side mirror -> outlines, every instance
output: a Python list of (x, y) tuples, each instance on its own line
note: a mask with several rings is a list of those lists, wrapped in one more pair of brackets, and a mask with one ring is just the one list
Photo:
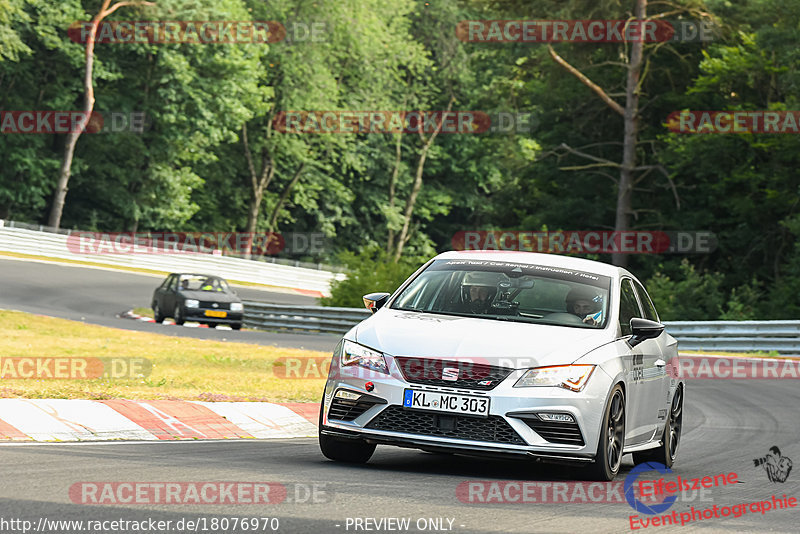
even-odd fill
[(372, 293), (365, 295), (362, 297), (365, 307), (373, 313), (380, 309), (386, 302), (391, 295), (390, 293), (379, 292), (377, 293)]
[(629, 343), (631, 347), (635, 346), (648, 339), (657, 338), (665, 330), (665, 325), (651, 320), (640, 318), (632, 318), (630, 323), (632, 334)]

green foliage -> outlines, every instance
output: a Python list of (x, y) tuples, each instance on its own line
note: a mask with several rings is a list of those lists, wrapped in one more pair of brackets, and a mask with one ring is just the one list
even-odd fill
[[(452, 235), (461, 230), (506, 229), (602, 230), (614, 227), (618, 170), (559, 149), (564, 144), (608, 161), (621, 161), (622, 119), (576, 78), (551, 59), (546, 46), (517, 43), (464, 43), (453, 30), (460, 20), (519, 19), (624, 19), (630, 17), (634, 0), (274, 0), (160, 0), (149, 6), (124, 5), (111, 20), (275, 20), (287, 27), (289, 39), (271, 44), (98, 44), (95, 50), (96, 111), (145, 112), (149, 124), (143, 133), (83, 135), (77, 144), (63, 220), (64, 226), (94, 230), (232, 231), (245, 229), (252, 192), (242, 136), (245, 125), (257, 169), (270, 160), (275, 174), (264, 194), (256, 230), (269, 230), (273, 213), (277, 232), (324, 232), (333, 247), (309, 260), (348, 263), (352, 276), (336, 288), (335, 304), (360, 306), (362, 293), (393, 289), (423, 260), (451, 246)], [(720, 26), (713, 42), (646, 44), (637, 163), (649, 169), (637, 174), (632, 217), (633, 230), (712, 231), (720, 241), (716, 251), (687, 260), (678, 254), (631, 256), (629, 268), (648, 284), (664, 319), (800, 319), (800, 135), (676, 135), (665, 130), (665, 118), (675, 110), (798, 110), (800, 99), (800, 2), (781, 0), (680, 0), (648, 3), (648, 14), (684, 9), (687, 19), (712, 19)], [(82, 107), (84, 47), (70, 40), (66, 30), (74, 21), (89, 20), (100, 4), (95, 0), (0, 0), (0, 110), (73, 110)], [(395, 265), (383, 255), (390, 233), (399, 234), (423, 143), (419, 136), (386, 134), (324, 135), (280, 134), (269, 123), (276, 112), (291, 110), (443, 110), (453, 98), (453, 110), (533, 114), (532, 129), (508, 134), (440, 135), (428, 152), (401, 262)], [(0, 139), (0, 218), (42, 223), (46, 220), (66, 136), (1, 134)], [(627, 44), (553, 44), (558, 53), (621, 103), (625, 84)], [(322, 41), (294, 39), (295, 25), (323, 24)], [(400, 159), (392, 202), (389, 191), (399, 137)], [(298, 181), (287, 189), (297, 170), (303, 168)]]
[(683, 260), (680, 265), (680, 276), (675, 280), (659, 271), (645, 284), (662, 320), (704, 320), (716, 317), (725, 301), (720, 288), (724, 277), (721, 273), (698, 273), (695, 268), (687, 260)]
[(646, 286), (662, 320), (669, 321), (704, 320), (726, 320), (737, 321), (759, 319), (760, 294), (758, 281), (754, 279), (748, 284), (733, 288), (726, 298), (724, 287), (724, 275), (718, 272), (700, 272), (685, 258), (679, 266), (679, 274), (673, 278), (659, 271), (647, 282)]
[(339, 259), (348, 269), (347, 275), (345, 279), (333, 282), (331, 286), (331, 296), (321, 298), (320, 302), (322, 306), (359, 307), (363, 306), (362, 296), (367, 294), (377, 292), (394, 292), (416, 269), (420, 267), (420, 263), (405, 259), (397, 263), (393, 262), (381, 248), (371, 247), (359, 253), (347, 252), (340, 255)]

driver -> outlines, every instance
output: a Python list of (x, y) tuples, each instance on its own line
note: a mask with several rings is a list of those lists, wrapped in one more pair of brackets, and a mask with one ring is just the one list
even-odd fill
[(592, 325), (598, 325), (600, 321), (592, 316), (601, 310), (600, 302), (597, 293), (588, 287), (577, 287), (570, 290), (566, 297), (565, 302), (567, 312), (578, 316), (583, 322)]
[(497, 273), (475, 271), (477, 272), (468, 272), (464, 277), (461, 284), (461, 299), (466, 312), (480, 314), (488, 313), (498, 290), (498, 285), (501, 280), (501, 275)]

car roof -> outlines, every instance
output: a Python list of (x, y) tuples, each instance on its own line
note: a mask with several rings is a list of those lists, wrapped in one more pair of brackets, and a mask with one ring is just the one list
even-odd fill
[(632, 276), (628, 271), (622, 268), (601, 262), (577, 257), (553, 254), (515, 251), (497, 251), (491, 250), (479, 251), (449, 251), (438, 255), (433, 259), (462, 259), (479, 260), (500, 261), (556, 267), (571, 269), (617, 278), (623, 275)]

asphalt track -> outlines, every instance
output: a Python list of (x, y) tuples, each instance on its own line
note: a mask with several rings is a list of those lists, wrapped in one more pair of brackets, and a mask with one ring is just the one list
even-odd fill
[[(472, 481), (567, 481), (579, 479), (580, 470), (526, 462), (439, 455), (381, 446), (367, 466), (346, 466), (325, 460), (314, 439), (189, 442), (38, 444), (0, 444), (0, 532), (23, 532), (8, 520), (30, 520), (34, 526), (41, 520), (157, 520), (205, 519), (206, 532), (244, 532), (211, 526), (210, 520), (235, 517), (279, 517), (279, 532), (316, 533), (363, 532), (632, 532), (629, 518), (635, 511), (626, 503), (569, 502), (487, 503), (459, 501), (456, 490), (460, 483)], [(785, 483), (771, 483), (762, 467), (755, 467), (752, 459), (764, 456), (772, 446), (778, 446), (784, 456), (800, 462), (800, 415), (796, 380), (691, 380), (687, 385), (684, 432), (673, 475), (691, 479), (736, 472), (739, 484), (687, 494), (666, 512), (730, 506), (784, 496), (800, 498), (800, 471), (796, 467)], [(195, 337), (236, 338), (258, 343), (312, 346), (297, 336), (252, 332), (224, 332), (174, 327), (117, 319), (115, 314), (135, 306), (146, 306), (158, 279), (147, 276), (42, 263), (0, 260), (0, 274), (3, 280), (0, 307), (16, 309), (121, 328)], [(289, 491), (287, 501), (266, 505), (150, 504), (89, 505), (71, 502), (69, 488), (81, 481), (110, 482), (272, 482), (285, 484)], [(646, 532), (798, 532), (797, 508), (716, 519), (706, 519), (680, 526), (641, 528)], [(409, 518), (409, 530), (397, 530), (355, 528), (354, 519)], [(243, 297), (295, 303), (310, 302), (305, 296), (241, 289)], [(440, 518), (440, 528), (421, 530), (418, 521)], [(295, 502), (317, 484), (317, 499)], [(626, 457), (620, 482), (633, 466), (630, 457)], [(322, 336), (318, 343), (335, 343), (335, 336)], [(111, 528), (95, 532), (127, 532)], [(47, 532), (72, 532), (51, 527)], [(272, 532), (260, 525), (256, 532)], [(161, 532), (183, 532), (172, 528)]]
[[(130, 520), (241, 517), (278, 517), (280, 522), (279, 532), (316, 533), (367, 532), (347, 523), (348, 518), (411, 518), (409, 532), (420, 532), (415, 522), (432, 518), (453, 518), (452, 532), (565, 532), (631, 532), (629, 517), (634, 511), (627, 503), (464, 503), (455, 496), (459, 483), (476, 480), (551, 481), (571, 480), (579, 471), (525, 462), (436, 455), (418, 451), (379, 446), (373, 459), (365, 466), (348, 466), (327, 461), (320, 453), (315, 439), (264, 441), (42, 444), (0, 446), (0, 517), (31, 520), (35, 525), (40, 518), (57, 519)], [(739, 484), (685, 496), (667, 512), (727, 506), (770, 499), (772, 495), (800, 496), (800, 472), (792, 472), (785, 483), (770, 483), (763, 468), (754, 466), (753, 459), (764, 455), (775, 444), (787, 458), (800, 459), (800, 414), (797, 409), (797, 384), (791, 380), (762, 381), (742, 380), (695, 380), (688, 384), (684, 434), (673, 473), (687, 479), (737, 472)], [(70, 485), (85, 481), (194, 482), (277, 482), (288, 486), (288, 502), (260, 505), (138, 504), (95, 505), (75, 504), (69, 498)], [(684, 526), (650, 527), (639, 532), (797, 532), (797, 508), (688, 523)], [(303, 496), (317, 483), (317, 502), (289, 502)], [(620, 481), (633, 466), (627, 456)]]
[[(122, 329), (156, 333), (173, 336), (235, 341), (258, 344), (327, 351), (332, 351), (338, 341), (338, 336), (322, 334), (294, 334), (248, 330), (239, 331), (176, 327), (121, 318), (117, 315), (136, 307), (149, 307), (153, 291), (165, 277), (113, 270), (40, 261), (17, 260), (0, 258), (0, 308), (16, 310)], [(248, 287), (235, 287), (236, 292), (245, 300), (257, 300), (277, 304), (316, 305), (316, 298), (295, 293), (264, 290)]]

